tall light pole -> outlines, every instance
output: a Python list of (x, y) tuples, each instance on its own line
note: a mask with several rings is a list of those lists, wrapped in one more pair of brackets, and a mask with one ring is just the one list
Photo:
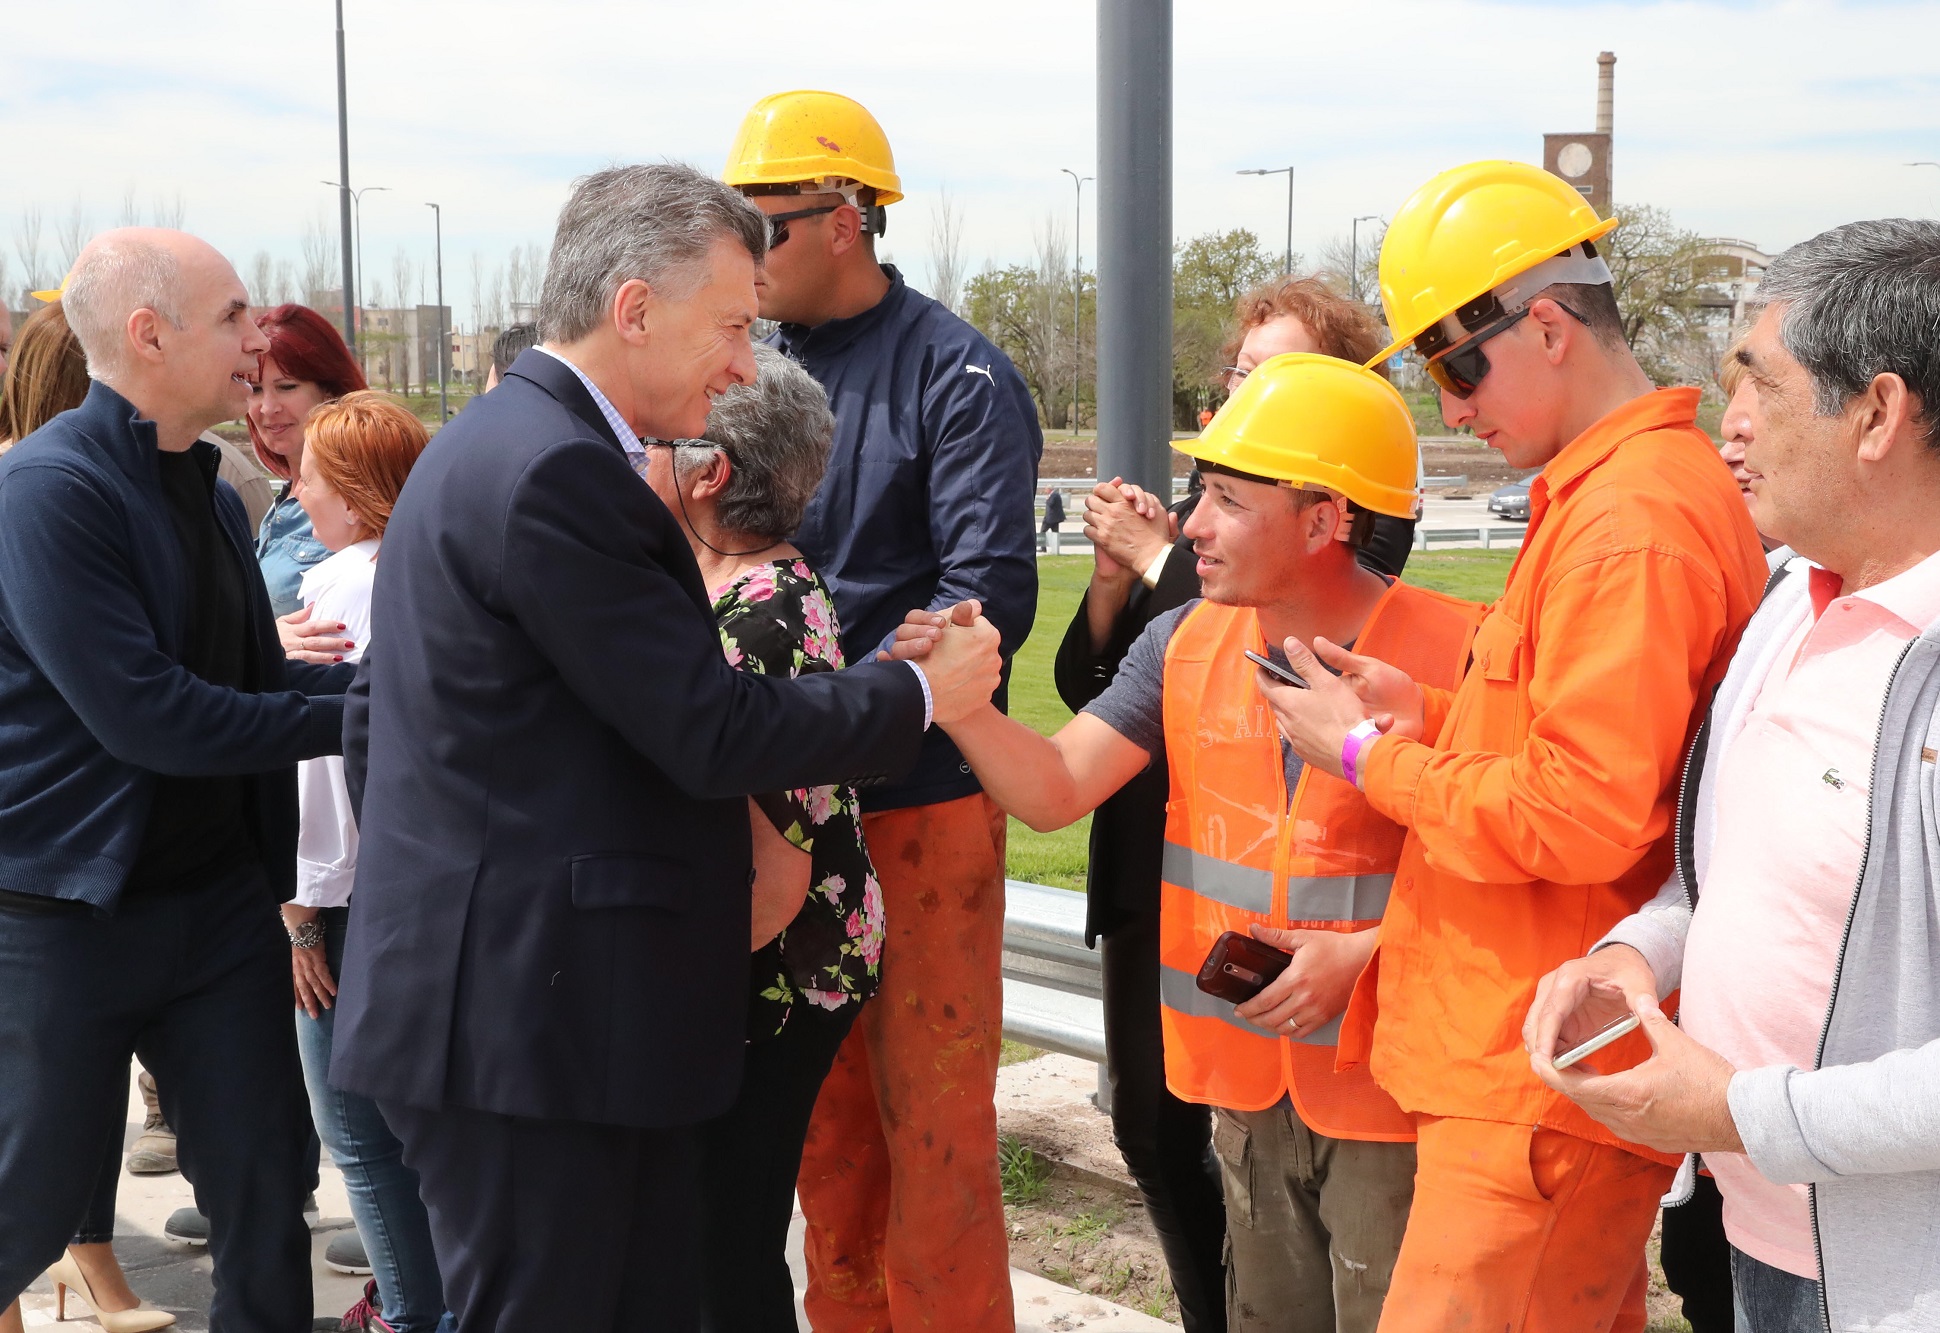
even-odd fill
[(1378, 221), (1381, 215), (1359, 215), (1352, 220), (1350, 250), (1350, 290), (1353, 298), (1357, 303), (1362, 299), (1359, 281), (1358, 258), (1358, 224), (1362, 221)]
[(352, 290), (354, 286), (353, 261), (353, 197), (350, 187), (347, 110), (345, 39), (342, 0), (336, 0), (336, 52), (340, 161), (340, 227), (341, 235), (344, 338), (348, 347), (355, 353), (357, 336), (352, 300)]
[[(352, 204), (354, 235), (355, 271), (351, 281), (355, 289), (354, 298), (356, 307), (361, 310), (361, 280), (364, 268), (361, 252), (361, 194), (368, 192), (389, 192), (391, 187), (367, 186), (349, 192)], [(337, 182), (323, 181), (326, 186), (340, 188)], [(352, 298), (347, 294), (347, 302)]]
[(435, 261), (436, 273), (436, 297), (438, 305), (439, 347), (438, 362), (440, 381), (440, 402), (441, 424), (449, 420), (447, 397), (447, 371), (446, 366), (449, 337), (446, 329), (442, 282), (441, 208), (438, 203), (428, 201), (425, 205), (434, 211)]
[(1069, 168), (1062, 168), (1061, 172), (1071, 176), (1074, 181), (1076, 200), (1074, 212), (1074, 350), (1073, 389), (1070, 432), (1074, 437), (1078, 429), (1079, 390), (1081, 367), (1081, 305), (1082, 283), (1081, 248), (1082, 185), (1095, 178), (1080, 176)]
[(1285, 173), (1288, 178), (1288, 188), (1285, 263), (1284, 272), (1290, 276), (1292, 267), (1291, 227), (1293, 211), (1294, 166), (1287, 166), (1282, 168), (1266, 169), (1241, 169), (1237, 174), (1245, 175), (1266, 176)]

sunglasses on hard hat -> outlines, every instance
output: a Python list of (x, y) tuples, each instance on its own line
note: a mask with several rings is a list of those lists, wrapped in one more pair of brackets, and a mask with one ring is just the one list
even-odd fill
[(835, 204), (794, 210), (768, 215), (769, 235), (769, 249), (773, 250), (786, 242), (790, 234), (787, 223), (832, 212), (843, 205)]
[[(1414, 349), (1424, 357), (1428, 374), (1440, 388), (1460, 399), (1470, 398), (1492, 367), (1482, 348), (1488, 341), (1510, 329), (1531, 312), (1528, 304), (1505, 314), (1491, 293), (1456, 311), (1451, 319), (1462, 331), (1475, 330), (1453, 344), (1444, 323), (1432, 326), (1414, 341)], [(1558, 301), (1558, 306), (1588, 328), (1587, 318)]]

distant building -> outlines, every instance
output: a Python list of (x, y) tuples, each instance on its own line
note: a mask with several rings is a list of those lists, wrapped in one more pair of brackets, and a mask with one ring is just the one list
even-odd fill
[(1721, 346), (1746, 322), (1747, 309), (1772, 258), (1747, 241), (1731, 238), (1711, 238), (1704, 242), (1704, 249), (1695, 261), (1700, 307), (1706, 312), (1706, 324), (1715, 328), (1714, 340)]
[[(427, 391), (438, 382), (440, 309), (436, 304), (404, 307), (361, 307), (356, 322), (359, 346), (356, 352), (371, 385), (395, 392)], [(343, 305), (341, 289), (327, 289), (311, 292), (308, 304), (341, 328)], [(451, 331), (450, 307), (442, 308), (442, 327)]]

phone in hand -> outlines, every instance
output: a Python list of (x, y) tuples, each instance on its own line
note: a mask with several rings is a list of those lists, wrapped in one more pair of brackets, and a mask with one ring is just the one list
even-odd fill
[(1291, 954), (1238, 932), (1226, 931), (1219, 936), (1197, 974), (1196, 983), (1200, 991), (1235, 1004), (1243, 1003), (1255, 997), (1293, 962)]
[(1570, 1067), (1640, 1027), (1641, 1020), (1633, 1013), (1609, 1024), (1587, 1040), (1554, 1059), (1551, 1066), (1558, 1070)]
[(1244, 651), (1247, 658), (1261, 668), (1285, 683), (1301, 689), (1311, 688), (1307, 682), (1288, 666), (1275, 662), (1268, 657), (1248, 649)]

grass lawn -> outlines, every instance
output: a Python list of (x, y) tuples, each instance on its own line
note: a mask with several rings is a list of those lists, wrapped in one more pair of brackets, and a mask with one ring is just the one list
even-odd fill
[[(1040, 588), (1037, 617), (1032, 633), (1014, 661), (1011, 678), (1010, 714), (1046, 735), (1054, 732), (1072, 717), (1056, 693), (1051, 673), (1055, 655), (1089, 580), (1092, 564), (1090, 556), (1045, 557), (1039, 560)], [(1084, 889), (1090, 816), (1063, 830), (1040, 835), (1014, 819), (1009, 822), (1007, 870), (1011, 878), (1076, 890)], [(1502, 593), (1514, 552), (1458, 550), (1414, 553), (1404, 577), (1419, 586), (1481, 601), (1492, 601)]]

